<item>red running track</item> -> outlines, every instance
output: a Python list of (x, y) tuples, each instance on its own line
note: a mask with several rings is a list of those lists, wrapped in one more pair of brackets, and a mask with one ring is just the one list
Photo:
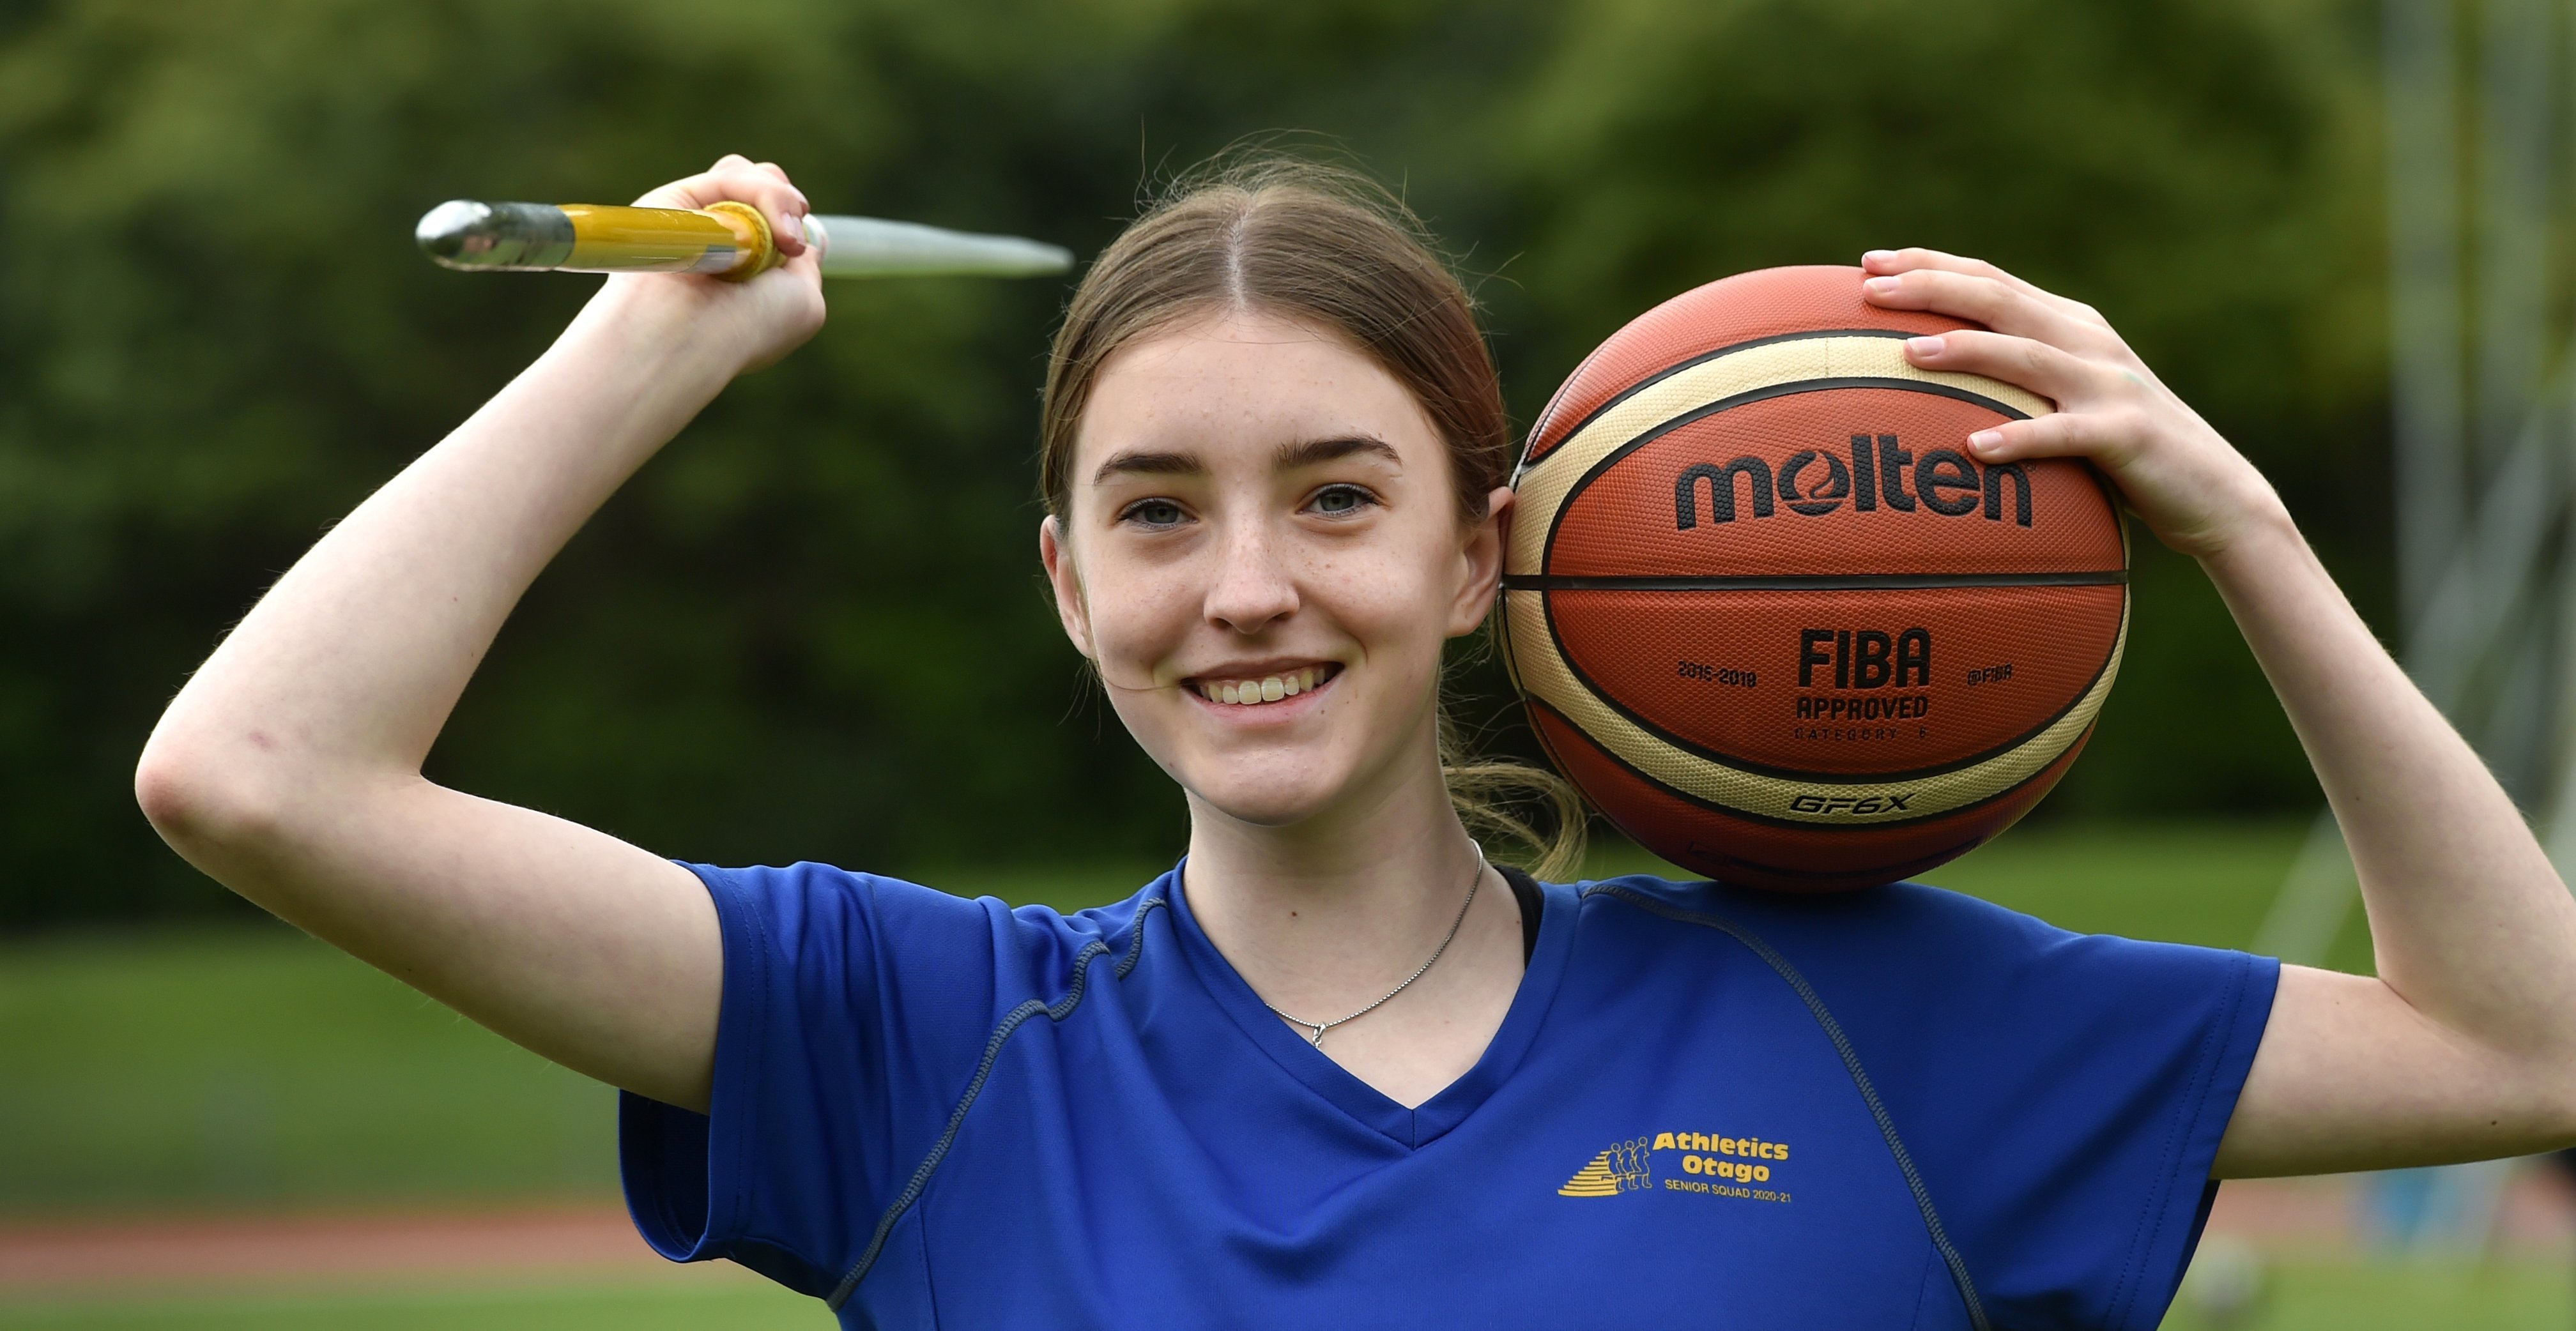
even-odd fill
[(587, 1204), (480, 1211), (288, 1215), (244, 1215), (46, 1222), (21, 1217), (0, 1221), (0, 1293), (32, 1287), (232, 1283), (327, 1278), (505, 1276), (517, 1273), (651, 1278), (681, 1273), (643, 1244), (621, 1206)]

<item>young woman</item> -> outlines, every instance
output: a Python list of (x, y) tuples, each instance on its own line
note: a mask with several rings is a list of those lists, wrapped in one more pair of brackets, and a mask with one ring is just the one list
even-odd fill
[[(139, 767), (141, 804), (180, 853), (244, 895), (545, 1056), (624, 1088), (621, 1152), (637, 1224), (671, 1257), (726, 1256), (831, 1302), (848, 1326), (1398, 1325), (2155, 1326), (2221, 1179), (2525, 1153), (2576, 1141), (2576, 906), (2503, 793), (2356, 618), (2260, 475), (2154, 377), (2095, 312), (1978, 263), (1916, 249), (1867, 256), (1866, 298), (1989, 326), (1908, 344), (1915, 364), (2012, 380), (2064, 408), (1971, 439), (1980, 458), (2089, 457), (2159, 537), (2203, 562), (2280, 693), (2346, 830), (2367, 898), (2380, 976), (2336, 975), (2223, 952), (2070, 935), (1969, 899), (1910, 885), (1814, 898), (1648, 879), (1545, 886), (1487, 864), (1443, 785), (1438, 688), (1442, 644), (1480, 626), (1498, 584), (1511, 441), (1470, 303), (1393, 201), (1339, 178), (1273, 164), (1177, 194), (1100, 257), (1071, 303), (1048, 378), (1039, 548), (1067, 634), (1192, 812), (1187, 859), (1123, 904), (1064, 917), (814, 865), (740, 871), (677, 865), (588, 829), (428, 784), (419, 764), (510, 607), (576, 527), (733, 377), (795, 348), (824, 317), (810, 256), (737, 286), (689, 277), (614, 278), (527, 373), (335, 527), (260, 603), (171, 704)], [(730, 157), (647, 203), (753, 202), (792, 238), (806, 202), (778, 169)]]

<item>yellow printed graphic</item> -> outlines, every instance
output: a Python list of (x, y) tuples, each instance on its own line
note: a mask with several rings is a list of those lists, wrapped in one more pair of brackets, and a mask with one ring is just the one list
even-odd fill
[(1646, 1189), (1652, 1185), (1647, 1138), (1642, 1137), (1620, 1142), (1596, 1156), (1559, 1189), (1559, 1195), (1571, 1197), (1610, 1197), (1629, 1191)]
[(1575, 1174), (1559, 1191), (1559, 1195), (1573, 1197), (1604, 1197), (1616, 1195), (1620, 1190), (1617, 1179), (1612, 1173), (1610, 1152), (1604, 1151)]
[[(1754, 1135), (1673, 1130), (1654, 1133), (1618, 1142), (1592, 1158), (1557, 1190), (1560, 1197), (1603, 1198), (1656, 1189), (1785, 1204), (1792, 1199), (1781, 1177), (1791, 1157), (1790, 1144)], [(1665, 1164), (1668, 1171), (1677, 1164), (1682, 1177), (1667, 1177), (1658, 1182), (1653, 1169), (1656, 1155), (1669, 1152)]]

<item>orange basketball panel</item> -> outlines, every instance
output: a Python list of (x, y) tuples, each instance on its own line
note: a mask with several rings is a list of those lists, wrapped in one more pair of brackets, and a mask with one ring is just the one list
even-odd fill
[(1764, 338), (1824, 329), (1864, 329), (1933, 334), (1974, 325), (1940, 315), (1880, 309), (1861, 300), (1862, 269), (1850, 266), (1816, 265), (1767, 269), (1726, 278), (1680, 294), (1631, 321), (1591, 354), (1559, 389), (1532, 429), (1526, 460), (1539, 459), (1595, 411), (1644, 378), (1716, 350)]
[(2118, 644), (2126, 597), (2124, 585), (1982, 587), (1818, 592), (1563, 590), (1546, 593), (1551, 624), (1568, 663), (1604, 700), (1666, 739), (1741, 767), (1812, 777), (1893, 776), (1961, 765), (2019, 742), (2064, 712), (2093, 684)]
[(2010, 418), (1989, 407), (1920, 390), (1848, 387), (1754, 400), (1677, 427), (1621, 455), (1566, 499), (1547, 547), (1545, 570), (1551, 576), (1733, 576), (1910, 573), (2053, 573), (2122, 569), (2126, 561), (2115, 509), (2085, 463), (2055, 458), (1990, 469), (1967, 455), (1967, 435)]

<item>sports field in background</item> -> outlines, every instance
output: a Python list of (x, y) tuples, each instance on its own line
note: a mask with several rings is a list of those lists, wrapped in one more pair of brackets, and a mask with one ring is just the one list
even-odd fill
[[(359, 964), (280, 926), (47, 938), (0, 945), (0, 1229), (108, 1225), (159, 1215), (510, 1211), (531, 1206), (614, 1206), (612, 1093), (511, 1047)], [(519, 1270), (489, 1277), (256, 1277), (174, 1286), (143, 1270), (114, 1282), (0, 1285), (0, 1328), (246, 1328), (791, 1327), (829, 1324), (817, 1306), (730, 1270), (665, 1271), (640, 1265), (608, 1272)], [(2029, 827), (1927, 878), (2079, 929), (2242, 946), (2252, 937), (2304, 834), (2304, 824)], [(2576, 1277), (2566, 1263), (2522, 1255), (2481, 1264), (2365, 1264), (2354, 1253), (2302, 1252), (2275, 1265), (2270, 1300), (2251, 1328), (2576, 1327)], [(1072, 906), (1123, 896), (1157, 869), (1138, 864), (1067, 874), (920, 871), (920, 877), (952, 890)], [(1595, 856), (1599, 874), (1652, 868), (1640, 852), (1612, 844)], [(2338, 964), (2367, 964), (2357, 926), (2339, 945)]]
[[(479, 1288), (417, 1288), (375, 1292), (323, 1291), (221, 1295), (103, 1296), (14, 1303), (0, 1294), (0, 1326), (13, 1331), (155, 1331), (179, 1325), (200, 1331), (674, 1331), (817, 1331), (834, 1324), (820, 1304), (749, 1279), (697, 1287), (607, 1287), (580, 1283)], [(2269, 1296), (2250, 1319), (2226, 1324), (2231, 1331), (2554, 1331), (2576, 1324), (2567, 1266), (2541, 1262), (2376, 1268), (2349, 1261), (2307, 1261), (2276, 1267)], [(2186, 1307), (2166, 1320), (2166, 1331), (2218, 1331)]]

